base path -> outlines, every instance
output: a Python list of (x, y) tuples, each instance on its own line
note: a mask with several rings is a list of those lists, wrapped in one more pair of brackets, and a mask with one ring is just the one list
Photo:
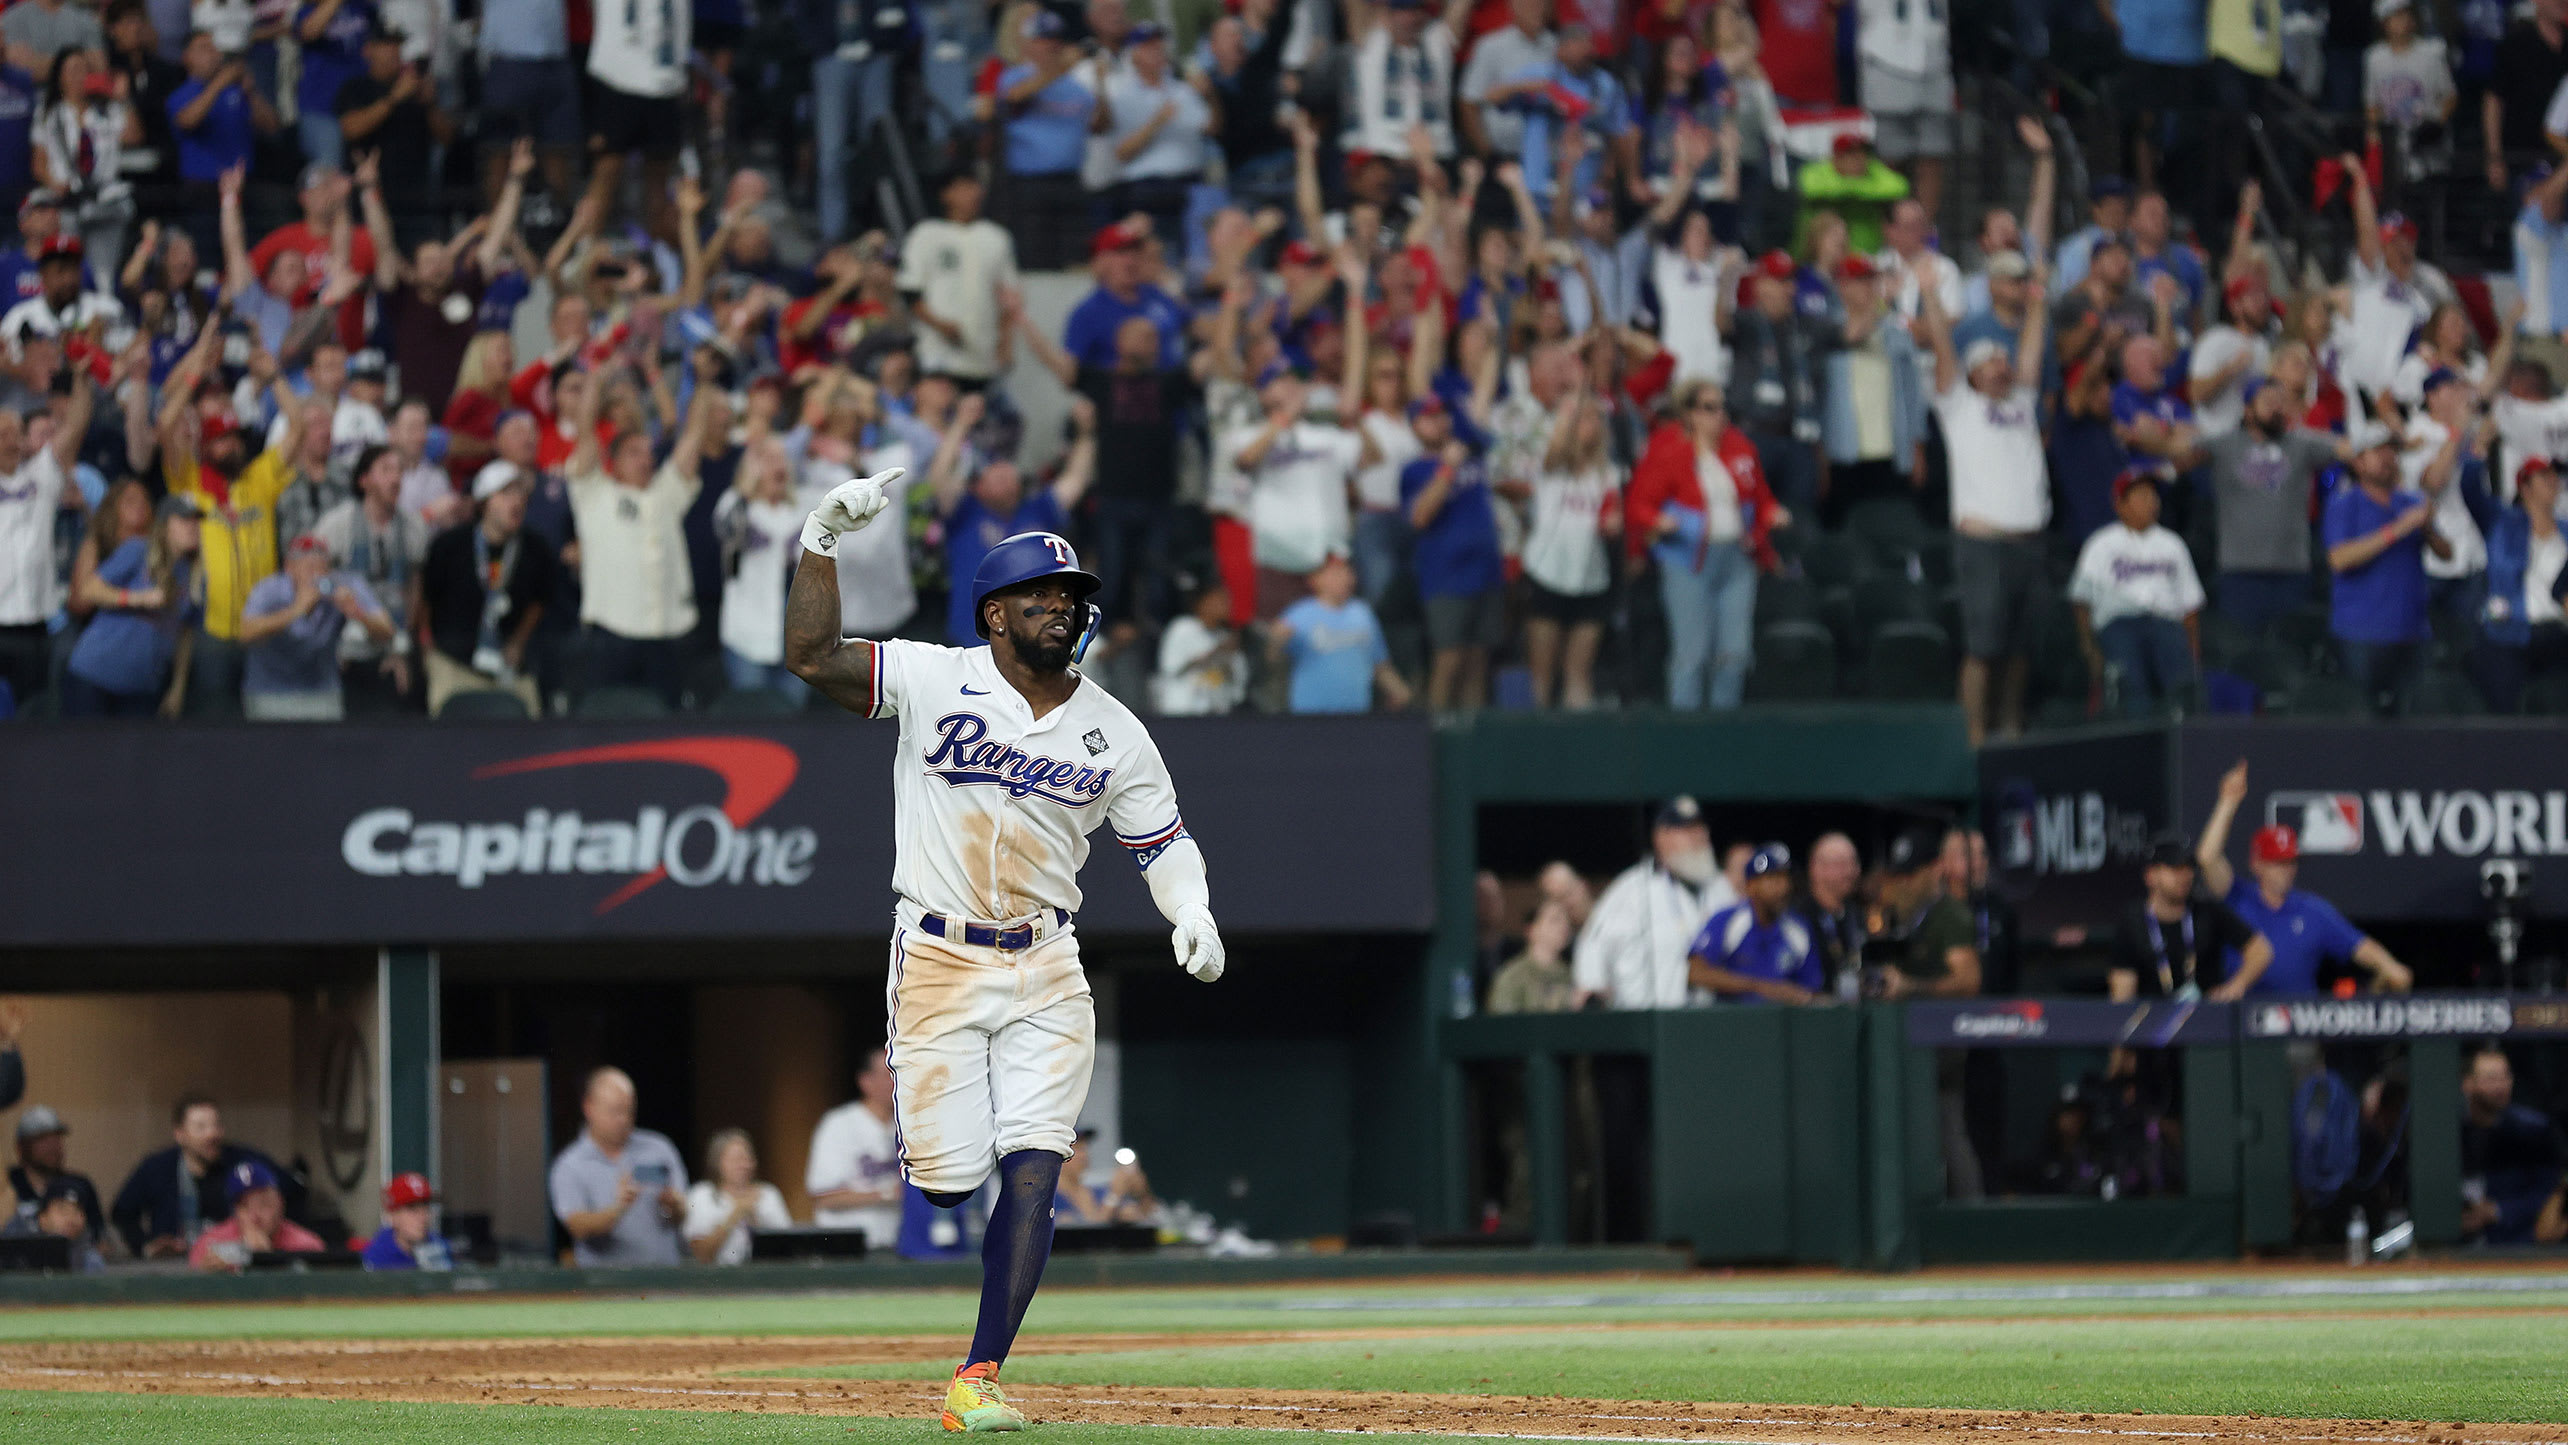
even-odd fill
[[(504, 1339), (292, 1342), (258, 1341), (53, 1343), (0, 1346), (0, 1389), (696, 1410), (929, 1418), (939, 1406), (941, 1381), (741, 1379), (742, 1372), (949, 1359), (952, 1337), (909, 1338)], [(1104, 1385), (1031, 1385), (1010, 1390), (1036, 1420), (1188, 1427), (1300, 1429), (1332, 1433), (1418, 1433), (1546, 1440), (1902, 1445), (1967, 1438), (1997, 1445), (2203, 1445), (2206, 1441), (2295, 1445), (2568, 1445), (2568, 1426), (1899, 1409), (1302, 1390), (1142, 1388)], [(1150, 1335), (1037, 1336), (1019, 1348), (1025, 1356), (1259, 1341), (1259, 1337)]]

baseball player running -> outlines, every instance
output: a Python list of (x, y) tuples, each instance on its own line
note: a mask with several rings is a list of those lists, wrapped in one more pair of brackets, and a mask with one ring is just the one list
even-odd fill
[(1177, 963), (1205, 983), (1221, 976), (1226, 954), (1210, 912), (1205, 860), (1184, 827), (1169, 774), (1150, 736), (1129, 710), (1074, 669), (1099, 616), (1087, 599), (1100, 586), (1062, 537), (1033, 531), (998, 542), (970, 580), (976, 630), (991, 645), (971, 648), (841, 638), (837, 543), (883, 512), (897, 469), (838, 485), (808, 518), (786, 615), (786, 661), (796, 674), (852, 712), (900, 718), (895, 767), (896, 927), (890, 952), (888, 1053), (903, 1174), (942, 1209), (964, 1203), (996, 1169), (1000, 1188), (984, 1234), (984, 1284), (974, 1339), (947, 1393), (941, 1420), (946, 1431), (1018, 1430), (1027, 1422), (1004, 1398), (997, 1378), (1049, 1258), (1057, 1181), (1090, 1083), (1095, 1018), (1073, 928), (1088, 834), (1104, 821), (1132, 853), (1173, 933)]

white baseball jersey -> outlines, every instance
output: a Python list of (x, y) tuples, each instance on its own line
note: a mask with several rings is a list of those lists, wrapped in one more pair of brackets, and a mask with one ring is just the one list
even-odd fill
[(1064, 703), (1038, 720), (1024, 697), (999, 672), (990, 651), (895, 640), (874, 644), (873, 716), (898, 715), (902, 727), (895, 762), (896, 892), (920, 908), (952, 919), (1006, 922), (1049, 909), (1076, 912), (1082, 899), (1076, 876), (1088, 853), (1088, 833), (1106, 822), (1144, 868), (1185, 832), (1171, 779), (1155, 744), (1130, 710), (1101, 687), (1083, 680)]
[[(877, 1118), (860, 1099), (835, 1108), (823, 1116), (813, 1133), (806, 1169), (806, 1191), (814, 1197), (840, 1190), (879, 1191), (892, 1187), (899, 1179), (899, 1148), (894, 1122)], [(863, 1229), (870, 1246), (888, 1251), (897, 1239), (901, 1206), (892, 1204), (839, 1209), (814, 1209), (814, 1222), (822, 1227)]]
[(691, 40), (692, 5), (681, 0), (605, 0), (594, 7), (594, 30), (588, 65), (590, 75), (621, 93), (648, 98), (675, 98), (685, 89)]

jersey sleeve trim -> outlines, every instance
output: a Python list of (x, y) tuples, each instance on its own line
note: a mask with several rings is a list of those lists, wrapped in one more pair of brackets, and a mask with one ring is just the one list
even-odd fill
[(1127, 835), (1118, 830), (1114, 830), (1117, 840), (1133, 853), (1137, 866), (1146, 871), (1155, 860), (1179, 839), (1189, 837), (1181, 815), (1162, 828), (1139, 835)]
[(869, 719), (878, 719), (886, 715), (884, 711), (884, 667), (885, 644), (878, 639), (871, 644), (871, 688), (869, 709), (867, 715)]

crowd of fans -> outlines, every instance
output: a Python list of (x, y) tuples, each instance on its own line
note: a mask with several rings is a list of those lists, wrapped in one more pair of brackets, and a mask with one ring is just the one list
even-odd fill
[[(971, 641), (948, 584), (1013, 530), (1066, 532), (1105, 582), (1098, 682), (1164, 712), (1959, 697), (1974, 735), (2159, 708), (2508, 711), (2568, 702), (2567, 550), (2556, 524), (2568, 173), (2519, 162), (2568, 135), (2568, 4), (2541, 0), (2499, 40), (2477, 7), (2453, 25), (2381, 0), (2374, 37), (2331, 9), (2322, 56), (2300, 72), (2346, 122), (2345, 147), (2270, 178), (2353, 239), (2338, 269), (2263, 221), (2263, 187), (2206, 117), (2278, 98), (2285, 43), (2238, 5), (2134, 4), (2014, 38), (2075, 72), (2109, 50), (2131, 121), (2078, 145), (2061, 116), (1960, 102), (1942, 6), (1505, 0), (1122, 0), (609, 7), (517, 0), (458, 17), (443, 0), (328, 0), (272, 6), (23, 0), (0, 13), (0, 200), (16, 229), (0, 271), (0, 685), (17, 711), (309, 719), (413, 713), (798, 707), (804, 695), (778, 664), (795, 519), (847, 474), (899, 467), (908, 526), (871, 530), (840, 588), (848, 632)], [(2461, 132), (2515, 224), (2516, 275), (2496, 288), (2422, 260), (2418, 225), (2381, 205)], [(1966, 206), (1949, 158), (1966, 142), (2025, 189)], [(2213, 159), (2174, 199), (2145, 180), (2182, 160)]]

